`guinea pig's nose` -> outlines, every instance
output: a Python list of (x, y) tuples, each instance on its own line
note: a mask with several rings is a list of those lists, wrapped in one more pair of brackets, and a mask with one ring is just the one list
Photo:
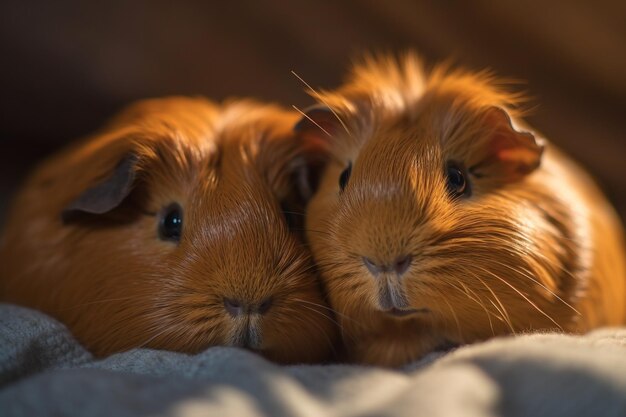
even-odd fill
[(272, 302), (273, 302), (272, 298), (267, 298), (260, 303), (259, 303), (257, 308), (257, 312), (262, 315), (266, 313), (270, 308), (272, 306)]
[(224, 306), (226, 310), (231, 316), (236, 317), (242, 314), (246, 311), (246, 309), (243, 303), (238, 300), (230, 299), (225, 297), (224, 302)]
[(262, 315), (266, 313), (270, 308), (272, 304), (272, 299), (273, 298), (269, 297), (258, 303), (247, 303), (236, 299), (226, 298), (224, 300), (224, 306), (226, 310), (231, 316), (236, 317), (243, 314), (257, 313)]
[(366, 257), (363, 257), (362, 260), (365, 265), (372, 275), (376, 276), (381, 273), (390, 272), (394, 272), (400, 276), (404, 274), (410, 267), (413, 258), (409, 255), (401, 255), (394, 261), (388, 264), (381, 264), (374, 261)]

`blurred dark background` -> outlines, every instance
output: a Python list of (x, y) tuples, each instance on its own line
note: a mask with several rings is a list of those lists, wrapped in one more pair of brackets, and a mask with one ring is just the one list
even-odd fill
[(67, 143), (95, 129), (124, 104), (139, 98), (174, 94), (203, 95), (217, 99), (233, 96), (252, 96), (260, 99), (304, 106), (311, 102), (289, 70), (294, 70), (315, 87), (336, 87), (351, 59), (363, 51), (400, 51), (413, 46), (430, 62), (451, 58), (458, 64), (471, 69), (491, 68), (501, 75), (526, 81), (524, 89), (532, 95), (537, 106), (529, 122), (589, 168), (626, 218), (626, 33), (626, 1), (460, 1), (370, 0), (297, 2), (286, 0), (252, 1), (149, 0), (88, 2), (5, 0), (0, 1), (0, 218), (20, 179), (38, 160)]

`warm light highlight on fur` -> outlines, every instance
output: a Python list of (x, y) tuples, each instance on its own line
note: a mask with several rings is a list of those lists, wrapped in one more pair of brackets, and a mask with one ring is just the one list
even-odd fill
[[(521, 132), (530, 130), (520, 120), (522, 96), (505, 92), (504, 86), (486, 73), (475, 74), (439, 67), (427, 73), (414, 55), (409, 54), (398, 60), (389, 57), (369, 58), (354, 68), (348, 81), (337, 90), (311, 94), (337, 114), (310, 114), (333, 136), (329, 138), (305, 120), (299, 130), (301, 137), (327, 141), (331, 157), (318, 190), (307, 210), (307, 235), (327, 288), (332, 307), (337, 310), (349, 359), (359, 362), (397, 366), (445, 345), (474, 342), (496, 335), (553, 329), (579, 333), (598, 326), (623, 324), (626, 320), (626, 276), (623, 229), (615, 213), (589, 176), (547, 141)], [(382, 311), (380, 301), (382, 280), (396, 280), (411, 308), (421, 311), (407, 317), (397, 317)], [(472, 192), (469, 198), (451, 198), (446, 189), (446, 164), (451, 160), (468, 169)], [(412, 258), (409, 270), (401, 277), (386, 273), (376, 276), (369, 272), (363, 258), (387, 265), (406, 254)], [(337, 179), (351, 162), (353, 170), (343, 193)]]
[[(213, 345), (238, 345), (246, 317), (230, 317), (224, 307), (224, 298), (259, 302), (270, 298), (273, 304), (266, 314), (249, 316), (250, 324), (262, 340), (259, 352), (273, 360), (286, 363), (322, 361), (330, 357), (336, 341), (334, 323), (323, 297), (307, 251), (286, 224), (280, 203), (291, 201), (294, 188), (291, 178), (304, 162), (302, 148), (295, 142), (291, 128), (298, 118), (297, 113), (247, 101), (232, 102), (219, 106), (203, 99), (170, 98), (143, 101), (128, 108), (97, 134), (45, 162), (30, 177), (14, 202), (0, 248), (2, 271), (0, 294), (2, 300), (37, 308), (63, 321), (83, 344), (99, 356), (140, 346), (194, 353)], [(106, 178), (122, 158), (130, 153), (135, 159), (136, 180), (132, 192), (120, 206), (103, 215), (84, 214), (63, 224), (60, 213), (85, 190)], [(179, 244), (158, 239), (158, 214), (173, 201), (184, 209), (183, 233)]]

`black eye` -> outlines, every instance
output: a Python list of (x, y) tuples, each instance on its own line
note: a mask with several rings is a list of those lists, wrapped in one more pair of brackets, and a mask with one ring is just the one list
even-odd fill
[(342, 192), (345, 188), (351, 175), (352, 163), (350, 162), (347, 168), (343, 170), (341, 174), (340, 173), (339, 182), (340, 189)]
[(172, 203), (162, 211), (159, 224), (159, 238), (163, 240), (179, 241), (182, 233), (182, 223), (183, 225), (182, 208), (176, 203)]
[(470, 189), (469, 184), (467, 180), (467, 176), (464, 170), (458, 165), (453, 163), (449, 163), (446, 169), (447, 186), (447, 190), (449, 194), (453, 197), (468, 196), (470, 195)]

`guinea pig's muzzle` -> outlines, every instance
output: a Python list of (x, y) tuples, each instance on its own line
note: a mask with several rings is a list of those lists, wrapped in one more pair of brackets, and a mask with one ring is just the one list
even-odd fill
[(395, 261), (388, 264), (377, 263), (366, 257), (363, 257), (363, 262), (374, 279), (377, 292), (377, 307), (382, 311), (391, 315), (398, 317), (410, 316), (416, 313), (427, 312), (427, 309), (415, 309), (411, 307), (402, 283), (402, 277), (409, 268), (413, 259), (409, 256), (400, 256)]
[(224, 307), (227, 312), (232, 318), (233, 329), (231, 333), (229, 344), (236, 347), (241, 347), (256, 350), (261, 349), (263, 342), (262, 337), (261, 324), (262, 316), (267, 313), (271, 306), (272, 302), (270, 297), (258, 303), (245, 303), (237, 300), (226, 298), (224, 301)]

